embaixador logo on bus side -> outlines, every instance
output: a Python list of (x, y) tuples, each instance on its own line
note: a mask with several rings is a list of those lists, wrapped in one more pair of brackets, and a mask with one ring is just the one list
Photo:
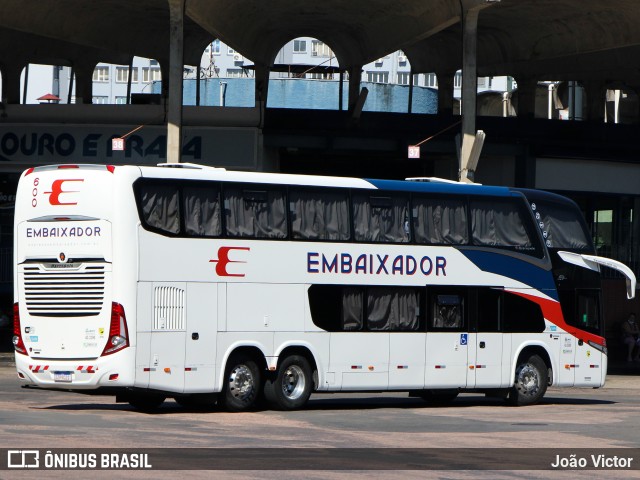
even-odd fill
[(245, 273), (231, 273), (227, 271), (228, 264), (241, 263), (247, 263), (246, 261), (240, 260), (233, 260), (229, 258), (229, 253), (233, 251), (248, 251), (251, 249), (247, 247), (231, 247), (223, 246), (218, 249), (217, 255), (217, 259), (208, 260), (211, 263), (215, 263), (216, 265), (215, 271), (218, 276), (239, 277), (244, 277)]

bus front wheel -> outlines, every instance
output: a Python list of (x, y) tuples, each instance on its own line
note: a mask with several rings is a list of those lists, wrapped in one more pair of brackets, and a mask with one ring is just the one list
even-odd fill
[(244, 355), (234, 355), (229, 358), (225, 372), (225, 377), (223, 391), (219, 399), (223, 407), (230, 411), (238, 412), (251, 409), (255, 405), (260, 389), (260, 372), (255, 361), (249, 357)]
[(519, 363), (516, 369), (514, 386), (511, 389), (509, 395), (509, 403), (518, 406), (522, 406), (536, 404), (542, 399), (546, 392), (548, 380), (548, 371), (545, 362), (537, 355), (532, 355)]
[(303, 407), (309, 399), (312, 389), (313, 384), (311, 368), (308, 361), (305, 357), (297, 355), (292, 355), (284, 359), (277, 370), (275, 377), (267, 379), (264, 388), (265, 397), (268, 403), (273, 407), (280, 410), (293, 410)]

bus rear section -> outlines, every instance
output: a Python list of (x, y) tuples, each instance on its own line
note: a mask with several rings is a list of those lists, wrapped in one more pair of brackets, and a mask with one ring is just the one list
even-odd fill
[(119, 201), (114, 169), (106, 166), (52, 166), (27, 170), (20, 179), (16, 199), (14, 266), (14, 343), (18, 376), (26, 383), (49, 388), (89, 389), (104, 386), (126, 386), (133, 383), (133, 357), (130, 334), (126, 318), (127, 298), (119, 298), (114, 287), (113, 256), (113, 214)]

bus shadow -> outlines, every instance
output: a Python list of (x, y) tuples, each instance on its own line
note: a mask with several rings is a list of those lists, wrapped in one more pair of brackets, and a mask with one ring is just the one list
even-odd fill
[[(445, 404), (439, 403), (435, 404), (412, 398), (402, 399), (377, 398), (341, 399), (311, 399), (303, 410), (307, 411), (320, 410), (369, 410), (389, 408), (400, 409), (440, 409), (486, 407), (511, 407), (504, 400), (496, 398), (473, 397), (460, 397), (449, 403)], [(538, 405), (610, 405), (619, 403), (615, 401), (597, 399), (577, 398), (563, 398), (545, 397)]]
[[(309, 400), (308, 405), (297, 411), (339, 411), (389, 409), (429, 409), (436, 410), (441, 409), (491, 407), (500, 407), (509, 408), (508, 404), (503, 399), (474, 396), (466, 397), (462, 396), (447, 404), (432, 404), (416, 398), (391, 398), (387, 397), (345, 398), (324, 398), (320, 396)], [(216, 406), (204, 407), (189, 407), (181, 406), (168, 399), (162, 406), (156, 409), (147, 411), (137, 409), (126, 403), (84, 403), (62, 404), (30, 408), (38, 410), (83, 411), (129, 411), (137, 413), (152, 415), (167, 415), (183, 413), (229, 413)], [(589, 405), (612, 405), (620, 402), (610, 400), (579, 398), (545, 397), (538, 405), (566, 405), (570, 406)], [(254, 412), (268, 412), (272, 410), (262, 406), (251, 411)]]

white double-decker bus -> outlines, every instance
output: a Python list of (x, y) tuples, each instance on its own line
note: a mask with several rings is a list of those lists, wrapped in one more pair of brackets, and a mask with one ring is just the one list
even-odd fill
[(215, 401), (233, 412), (253, 408), (260, 397), (279, 410), (301, 408), (313, 392), (358, 391), (404, 391), (431, 401), (451, 400), (460, 392), (485, 392), (521, 405), (539, 402), (549, 385), (599, 387), (605, 383), (607, 354), (600, 296), (600, 264), (617, 269), (627, 277), (629, 298), (635, 293), (635, 276), (623, 264), (596, 256), (589, 233), (576, 205), (564, 197), (538, 191), (432, 181), (391, 181), (241, 172), (185, 164), (154, 167), (91, 165), (63, 165), (32, 168), (23, 173), (18, 186), (15, 216), (15, 273), (14, 340), (17, 374), (24, 384), (69, 390), (103, 389), (139, 408), (156, 408), (169, 396), (184, 404)]

